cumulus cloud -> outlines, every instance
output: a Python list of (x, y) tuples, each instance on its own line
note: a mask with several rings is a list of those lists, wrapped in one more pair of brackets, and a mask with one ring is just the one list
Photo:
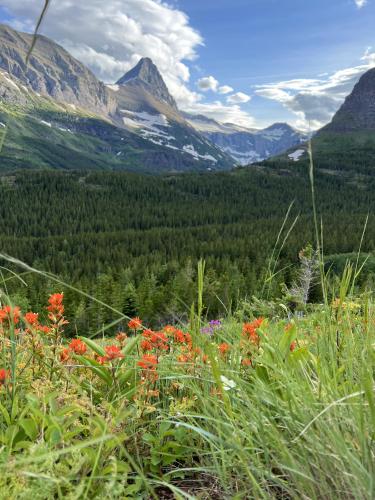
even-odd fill
[(356, 5), (357, 5), (358, 8), (362, 8), (363, 7), (367, 4), (367, 0), (354, 0)]
[(198, 80), (197, 85), (201, 91), (206, 91), (210, 90), (215, 92), (218, 90), (219, 82), (212, 76), (207, 76), (209, 77), (204, 77)]
[(218, 88), (218, 92), (221, 94), (227, 94), (233, 92), (234, 89), (231, 87), (227, 85), (223, 85)]
[(310, 127), (314, 129), (318, 128), (329, 122), (334, 114), (343, 102), (346, 96), (350, 94), (354, 86), (362, 75), (371, 68), (375, 66), (375, 52), (371, 52), (371, 48), (368, 48), (361, 59), (363, 63), (355, 67), (343, 69), (316, 79), (297, 79), (257, 86), (255, 93), (260, 96), (280, 103), (296, 115), (297, 121), (295, 125), (306, 130)]
[(249, 102), (251, 98), (250, 96), (246, 94), (241, 92), (237, 92), (237, 93), (231, 95), (227, 98), (227, 102), (231, 104), (238, 104), (245, 103)]
[(252, 117), (238, 105), (234, 105), (228, 106), (220, 101), (216, 101), (212, 103), (205, 103), (197, 102), (190, 106), (186, 106), (185, 110), (189, 113), (204, 115), (223, 123), (234, 123), (241, 126), (251, 128), (257, 126), (253, 117)]
[[(189, 81), (190, 73), (186, 61), (193, 61), (197, 56), (197, 50), (203, 43), (202, 37), (190, 24), (186, 14), (158, 0), (112, 0), (87, 0), (83, 2), (74, 2), (70, 0), (61, 0), (52, 3), (40, 32), (57, 41), (76, 57), (92, 69), (99, 78), (107, 82), (113, 82), (134, 66), (141, 57), (151, 57), (161, 71), (171, 92), (176, 94), (185, 93), (187, 89), (179, 90)], [(31, 30), (44, 4), (44, 0), (3, 0), (2, 4), (15, 19), (13, 25), (18, 29)]]
[[(211, 114), (217, 111), (216, 119), (247, 121), (250, 125), (252, 119), (237, 106), (202, 104), (203, 95), (190, 90), (188, 86), (190, 75), (188, 63), (198, 58), (198, 49), (203, 43), (202, 35), (190, 25), (189, 18), (185, 13), (161, 0), (88, 0), (82, 1), (60, 0), (51, 3), (47, 16), (41, 28), (41, 32), (59, 43), (85, 64), (104, 82), (114, 82), (135, 65), (141, 57), (150, 57), (158, 67), (171, 93), (175, 98), (180, 108), (199, 113), (203, 109), (211, 110)], [(44, 4), (44, 0), (2, 0), (2, 7), (7, 9), (12, 19), (11, 23), (17, 30), (32, 31)], [(227, 86), (220, 87), (215, 78), (209, 77), (213, 90), (220, 93), (230, 92)]]

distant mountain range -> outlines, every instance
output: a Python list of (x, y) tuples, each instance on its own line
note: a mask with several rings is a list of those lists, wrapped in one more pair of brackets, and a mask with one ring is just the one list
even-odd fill
[(238, 165), (246, 165), (258, 162), (276, 155), (304, 142), (308, 139), (308, 135), (296, 130), (286, 123), (276, 123), (264, 129), (250, 129), (229, 123), (222, 124), (214, 120), (201, 115), (194, 115), (183, 113), (188, 122), (215, 144), (232, 157)]
[[(149, 58), (142, 58), (137, 65), (114, 84), (107, 85), (97, 79), (94, 74), (59, 45), (44, 36), (39, 36), (28, 65), (24, 62), (32, 39), (31, 35), (18, 32), (5, 25), (0, 25), (0, 142), (2, 146), (0, 169), (27, 168), (121, 169), (145, 172), (217, 171), (230, 169), (236, 165), (247, 165), (274, 157), (294, 163), (304, 159), (307, 136), (285, 123), (277, 123), (263, 130), (249, 129), (228, 123), (223, 124), (202, 115), (193, 115), (181, 112), (157, 68)], [(340, 138), (344, 132), (347, 138), (355, 132), (373, 130), (375, 121), (374, 98), (375, 70), (370, 70), (361, 80), (331, 123), (320, 131), (314, 140), (318, 150), (331, 151), (335, 143), (341, 148)], [(340, 157), (340, 150), (335, 150), (335, 154)]]

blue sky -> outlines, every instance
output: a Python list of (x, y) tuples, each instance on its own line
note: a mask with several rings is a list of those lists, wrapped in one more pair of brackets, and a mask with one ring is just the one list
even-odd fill
[[(231, 121), (248, 126), (262, 127), (277, 121), (286, 121), (300, 128), (316, 128), (327, 122), (362, 74), (375, 64), (375, 0), (203, 0), (171, 0), (167, 3), (155, 0), (86, 0), (75, 5), (73, 12), (70, 0), (52, 0), (52, 5), (41, 31), (63, 45), (86, 64), (103, 80), (111, 82), (136, 63), (139, 57), (148, 56), (154, 59), (181, 108), (191, 112), (202, 113), (222, 121)], [(31, 30), (44, 0), (0, 0), (0, 19), (20, 29)]]

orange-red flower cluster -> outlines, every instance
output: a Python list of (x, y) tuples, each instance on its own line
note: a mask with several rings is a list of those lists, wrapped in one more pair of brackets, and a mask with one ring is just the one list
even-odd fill
[(128, 337), (127, 336), (124, 332), (119, 332), (116, 337), (116, 340), (121, 344), (125, 343), (125, 341), (126, 341)]
[(112, 361), (112, 360), (124, 358), (124, 356), (119, 347), (114, 345), (109, 345), (111, 346), (106, 346), (105, 349), (106, 354), (105, 359), (108, 361)]
[(5, 384), (6, 380), (9, 378), (10, 374), (11, 373), (7, 370), (3, 368), (1, 369), (0, 370), (0, 387)]
[(260, 341), (260, 339), (259, 335), (257, 331), (261, 326), (265, 319), (261, 317), (249, 323), (244, 323), (242, 332), (244, 337), (251, 341), (254, 345), (259, 345)]
[(53, 321), (55, 317), (59, 317), (63, 316), (64, 312), (64, 308), (63, 301), (64, 296), (63, 293), (55, 293), (50, 296), (48, 300), (49, 306), (48, 304), (47, 309), (49, 312), (49, 318)]
[(69, 347), (69, 349), (78, 355), (83, 355), (85, 354), (87, 350), (87, 346), (86, 345), (82, 340), (78, 339), (74, 339), (70, 342)]
[(9, 306), (4, 306), (0, 311), (0, 324), (10, 327), (8, 326), (12, 325), (16, 325), (19, 323), (20, 317), (20, 308), (18, 307), (12, 307), (8, 305)]
[(68, 324), (64, 317), (64, 308), (63, 301), (64, 297), (63, 293), (55, 293), (50, 296), (48, 300), (49, 305), (47, 307), (49, 320), (53, 323), (52, 328), (57, 329), (61, 328), (63, 325)]
[(69, 348), (64, 348), (60, 354), (60, 361), (63, 363), (67, 362), (70, 358), (70, 352)]
[(135, 317), (129, 320), (128, 325), (129, 329), (136, 331), (141, 330), (142, 328), (142, 321), (139, 317)]
[(141, 345), (142, 350), (146, 351), (150, 351), (154, 349), (157, 350), (167, 351), (169, 348), (169, 340), (167, 336), (164, 332), (155, 332), (148, 329), (143, 332), (142, 336), (143, 336), (144, 340), (142, 340)]
[(218, 347), (220, 354), (224, 356), (228, 353), (230, 349), (230, 345), (226, 343), (221, 343)]
[(95, 359), (99, 364), (104, 365), (108, 362), (124, 358), (124, 355), (119, 347), (115, 345), (111, 345), (104, 348), (106, 355), (102, 356), (98, 355), (95, 355)]
[(49, 333), (50, 329), (48, 326), (44, 326), (39, 323), (39, 315), (38, 313), (30, 312), (26, 312), (23, 318), (25, 323), (26, 323), (26, 331), (27, 333), (31, 333), (34, 331), (38, 331), (44, 333)]
[(37, 313), (32, 312), (28, 312), (24, 315), (24, 319), (27, 324), (31, 326), (34, 326), (38, 324), (39, 322), (39, 314)]
[(156, 356), (151, 354), (144, 354), (137, 364), (142, 370), (143, 377), (146, 379), (151, 379), (149, 380), (155, 381), (158, 379), (157, 368), (158, 360)]
[(252, 362), (250, 358), (243, 358), (241, 362), (242, 366), (249, 367), (253, 366), (252, 365)]

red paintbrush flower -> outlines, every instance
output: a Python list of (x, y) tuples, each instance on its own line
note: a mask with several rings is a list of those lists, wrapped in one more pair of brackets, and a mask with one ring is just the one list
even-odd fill
[(142, 320), (138, 317), (133, 317), (128, 323), (129, 330), (130, 329), (136, 331), (142, 329)]
[(87, 347), (85, 343), (79, 339), (74, 339), (70, 342), (69, 346), (69, 349), (78, 355), (83, 355), (86, 353), (87, 349)]
[(124, 356), (119, 347), (114, 345), (110, 345), (105, 347), (106, 357), (107, 360), (111, 360), (123, 358)]

